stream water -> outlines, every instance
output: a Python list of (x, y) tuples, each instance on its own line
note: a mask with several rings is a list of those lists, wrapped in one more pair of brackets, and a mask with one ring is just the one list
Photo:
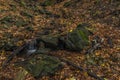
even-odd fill
[(36, 40), (33, 40), (29, 42), (27, 50), (27, 55), (30, 55), (34, 53), (35, 51), (36, 53), (37, 48), (36, 44), (37, 44)]

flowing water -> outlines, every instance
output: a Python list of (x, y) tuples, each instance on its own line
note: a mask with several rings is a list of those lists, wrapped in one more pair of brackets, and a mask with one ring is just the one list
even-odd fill
[(36, 40), (33, 40), (29, 42), (27, 50), (27, 55), (30, 55), (34, 53), (34, 51), (35, 53), (37, 49), (36, 44), (37, 44)]

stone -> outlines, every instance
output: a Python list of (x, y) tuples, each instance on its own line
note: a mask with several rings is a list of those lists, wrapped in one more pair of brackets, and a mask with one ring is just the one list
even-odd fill
[(35, 77), (37, 78), (42, 76), (49, 75), (54, 75), (55, 72), (60, 69), (61, 66), (62, 68), (60, 60), (54, 57), (45, 55), (43, 54), (39, 54), (39, 52), (37, 56), (32, 58), (29, 60), (18, 63), (16, 64), (19, 66), (23, 68), (30, 73)]
[(71, 50), (76, 51), (80, 51), (88, 45), (89, 45), (89, 41), (88, 37), (90, 33), (89, 32), (85, 27), (85, 25), (81, 24), (79, 25), (78, 25), (76, 29), (66, 35), (66, 36), (61, 38), (61, 39), (64, 43), (65, 44), (65, 48)]
[(45, 46), (45, 48), (48, 48), (56, 50), (57, 49), (66, 49), (74, 51), (80, 51), (84, 49), (85, 47), (89, 45), (89, 41), (88, 37), (90, 34), (90, 32), (85, 28), (90, 25), (83, 24), (79, 24), (76, 29), (71, 32), (67, 33), (65, 36), (60, 36), (54, 37), (54, 35), (52, 36), (41, 36), (38, 41), (39, 42), (43, 42)]
[(41, 41), (43, 41), (45, 45), (46, 48), (57, 49), (57, 48), (59, 44), (58, 43), (58, 37), (54, 37), (50, 36), (49, 37), (47, 36), (43, 36), (42, 38), (41, 36)]

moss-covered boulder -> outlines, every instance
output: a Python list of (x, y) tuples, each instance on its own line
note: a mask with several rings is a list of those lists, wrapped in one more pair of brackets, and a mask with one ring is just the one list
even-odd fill
[(60, 60), (59, 60), (56, 58), (51, 56), (43, 55), (45, 54), (41, 54), (37, 53), (40, 54), (26, 61), (21, 62), (16, 65), (18, 65), (22, 67), (27, 71), (33, 75), (33, 76), (37, 78), (38, 77), (44, 76), (47, 75), (53, 75), (56, 71), (62, 67), (61, 64)]
[(87, 25), (83, 24), (79, 24), (76, 29), (69, 33), (64, 37), (61, 37), (61, 39), (64, 43), (66, 45), (64, 45), (66, 49), (72, 50), (75, 51), (80, 51), (88, 45), (89, 45), (89, 41), (88, 37), (90, 33), (89, 32), (86, 28)]

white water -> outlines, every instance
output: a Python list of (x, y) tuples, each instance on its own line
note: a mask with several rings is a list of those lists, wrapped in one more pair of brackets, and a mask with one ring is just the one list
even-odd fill
[(34, 40), (30, 42), (29, 43), (27, 51), (27, 55), (30, 55), (36, 52), (37, 48), (36, 50), (36, 40)]

